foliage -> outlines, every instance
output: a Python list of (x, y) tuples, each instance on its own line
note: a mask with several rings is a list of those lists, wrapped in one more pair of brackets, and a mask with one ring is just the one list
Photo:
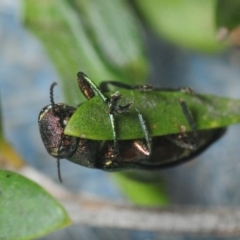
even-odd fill
[[(122, 96), (123, 101), (119, 103), (123, 105), (131, 102), (135, 103), (128, 113), (116, 114), (117, 132), (119, 141), (120, 140), (144, 138), (143, 132), (138, 122), (137, 111), (141, 113), (147, 123), (149, 130), (151, 136), (157, 136), (177, 133), (181, 131), (182, 126), (185, 126), (186, 131), (191, 131), (190, 127), (179, 103), (180, 99), (185, 101), (196, 123), (198, 130), (204, 129), (208, 129), (227, 126), (233, 124), (240, 123), (240, 117), (239, 113), (240, 105), (240, 100), (227, 99), (211, 95), (193, 94), (185, 93), (178, 91), (150, 91), (144, 92), (125, 90), (118, 91)], [(112, 140), (112, 130), (108, 115), (108, 105), (103, 103), (99, 97), (95, 97), (82, 104), (72, 116), (65, 129), (65, 134), (79, 137), (83, 136), (90, 139), (105, 140)]]
[(70, 221), (65, 211), (58, 202), (39, 186), (33, 182), (18, 174), (8, 171), (1, 170), (0, 173), (0, 239), (32, 239), (44, 235), (61, 227), (68, 225)]

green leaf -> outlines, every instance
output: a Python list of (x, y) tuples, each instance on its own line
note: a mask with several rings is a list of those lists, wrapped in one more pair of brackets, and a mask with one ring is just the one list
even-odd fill
[(130, 81), (136, 82), (138, 77), (142, 78), (142, 74), (146, 76), (146, 66), (144, 50), (143, 37), (140, 33), (140, 25), (138, 20), (126, 1), (118, 0), (111, 1), (105, 0), (98, 0), (97, 2), (94, 0), (76, 0), (71, 2), (75, 4), (77, 11), (82, 18), (84, 22), (92, 43), (95, 47), (104, 61), (113, 68), (118, 71), (121, 69), (121, 71), (127, 73), (126, 77), (136, 77)]
[[(119, 104), (123, 105), (131, 102), (135, 103), (128, 113), (115, 114), (117, 138), (120, 140), (144, 138), (144, 136), (137, 117), (137, 110), (142, 114), (147, 124), (151, 136), (157, 136), (178, 133), (185, 127), (187, 132), (191, 130), (179, 103), (180, 99), (185, 101), (196, 123), (198, 130), (216, 128), (238, 123), (240, 122), (240, 100), (236, 100), (209, 95), (183, 93), (179, 91), (150, 91), (144, 92), (125, 90), (118, 90), (122, 97)], [(110, 122), (108, 115), (108, 105), (103, 103), (99, 97), (94, 97), (80, 105), (69, 121), (65, 129), (65, 134), (80, 137), (97, 140), (109, 140), (113, 139), (113, 135)], [(107, 96), (111, 95), (108, 92)]]
[(216, 10), (216, 24), (218, 28), (225, 27), (230, 30), (231, 30), (239, 26), (240, 24), (240, 0), (219, 0), (217, 1)]
[(147, 176), (147, 172), (137, 172), (133, 172), (129, 173), (129, 172), (114, 173), (114, 178), (117, 182), (119, 186), (126, 196), (134, 203), (138, 205), (149, 206), (167, 206), (170, 202), (167, 196), (165, 184), (164, 179), (159, 175), (157, 176), (151, 172)]
[(25, 25), (41, 40), (59, 72), (63, 81), (63, 89), (68, 102), (76, 104), (76, 100), (81, 98), (80, 92), (77, 86), (76, 75), (78, 71), (84, 71), (90, 76), (101, 81), (104, 79), (122, 79), (122, 81), (138, 84), (145, 82), (148, 70), (143, 41), (139, 25), (137, 20), (129, 9), (127, 5), (120, 0), (111, 1), (105, 0), (98, 1), (48, 0), (35, 1), (29, 0), (24, 0), (25, 6)]
[(143, 17), (154, 31), (162, 38), (164, 38), (177, 45), (186, 48), (211, 53), (220, 50), (224, 47), (223, 43), (219, 43), (216, 38), (214, 17), (215, 11), (215, 0), (200, 0), (196, 1), (184, 0), (153, 0), (149, 1), (143, 0), (133, 1)]
[(31, 239), (39, 237), (64, 226), (68, 225), (70, 221), (65, 211), (60, 204), (43, 189), (35, 183), (16, 173), (8, 171), (0, 171), (0, 239), (14, 240), (21, 239)]

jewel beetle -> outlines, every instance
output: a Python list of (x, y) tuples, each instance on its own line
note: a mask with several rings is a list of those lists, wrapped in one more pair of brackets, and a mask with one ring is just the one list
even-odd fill
[[(191, 130), (186, 132), (184, 125), (181, 127), (178, 133), (158, 136), (152, 136), (148, 127), (147, 116), (143, 116), (140, 109), (134, 107), (134, 101), (125, 103), (124, 105), (118, 104), (123, 97), (118, 91), (109, 95), (109, 85), (130, 91), (136, 91), (142, 94), (157, 91), (182, 91), (187, 94), (195, 94), (190, 88), (172, 89), (167, 89), (155, 88), (150, 85), (137, 86), (133, 86), (118, 82), (112, 81), (102, 82), (99, 87), (83, 73), (79, 72), (77, 75), (78, 85), (84, 96), (89, 100), (97, 96), (100, 98), (101, 104), (106, 105), (108, 110), (104, 113), (108, 116), (108, 123), (111, 128), (112, 136), (109, 140), (89, 139), (85, 136), (74, 136), (66, 135), (64, 131), (69, 121), (77, 108), (61, 103), (54, 103), (53, 90), (57, 83), (53, 83), (50, 88), (50, 104), (43, 108), (40, 113), (38, 119), (40, 134), (44, 145), (48, 153), (53, 157), (58, 159), (58, 170), (59, 168), (59, 160), (64, 158), (77, 164), (87, 167), (100, 169), (108, 171), (115, 171), (127, 169), (155, 170), (174, 166), (185, 162), (192, 159), (201, 153), (224, 134), (226, 128), (222, 127), (203, 130), (198, 130), (196, 126), (195, 120), (184, 99), (179, 99), (179, 106)], [(116, 115), (122, 115), (124, 120), (125, 114), (134, 119), (135, 124), (139, 126), (142, 132), (142, 137), (119, 140), (118, 137), (119, 134), (116, 127)], [(134, 108), (134, 114), (129, 111)], [(59, 178), (61, 182), (60, 169), (59, 171)], [(81, 108), (81, 103), (78, 107)]]

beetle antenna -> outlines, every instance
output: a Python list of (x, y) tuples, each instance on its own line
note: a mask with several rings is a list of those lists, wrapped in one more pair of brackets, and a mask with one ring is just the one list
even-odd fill
[(57, 161), (58, 177), (60, 182), (62, 183), (62, 180), (60, 168), (60, 158), (58, 158)]
[(52, 106), (52, 110), (54, 114), (56, 114), (55, 107), (54, 96), (53, 91), (54, 87), (58, 84), (55, 82), (53, 82), (50, 87), (50, 102)]
[(53, 91), (54, 87), (58, 84), (55, 82), (53, 82), (50, 87), (50, 101), (52, 105), (55, 105), (53, 93)]

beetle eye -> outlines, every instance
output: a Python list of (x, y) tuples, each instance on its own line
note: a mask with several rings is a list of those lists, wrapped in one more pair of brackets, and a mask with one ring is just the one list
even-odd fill
[(67, 156), (69, 151), (68, 147), (64, 146), (61, 146), (58, 150), (58, 155), (62, 157), (63, 156)]

